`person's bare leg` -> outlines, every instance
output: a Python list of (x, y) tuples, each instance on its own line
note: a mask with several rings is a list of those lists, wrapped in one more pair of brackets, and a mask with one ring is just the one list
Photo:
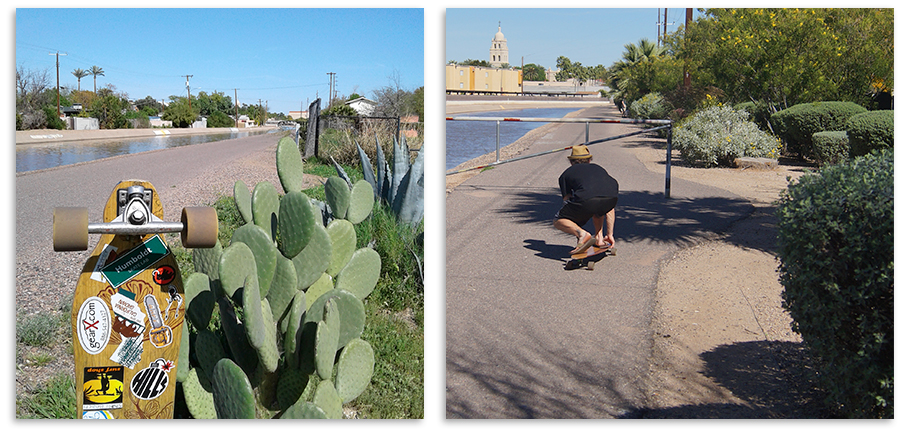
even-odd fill
[(593, 215), (592, 220), (596, 233), (594, 236), (597, 242), (596, 241), (595, 245), (602, 246), (604, 241), (603, 237), (604, 237), (603, 231), (604, 227), (604, 222), (605, 216), (601, 216)]
[(568, 219), (562, 218), (554, 220), (554, 227), (557, 229), (575, 236), (577, 240), (576, 248), (569, 253), (576, 253), (580, 247), (582, 245), (586, 242), (591, 239), (592, 235), (583, 229), (574, 222)]

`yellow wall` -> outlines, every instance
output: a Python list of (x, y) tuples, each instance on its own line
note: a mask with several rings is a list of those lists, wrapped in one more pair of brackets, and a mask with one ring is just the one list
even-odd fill
[(446, 90), (452, 90), (506, 92), (514, 92), (521, 91), (521, 71), (517, 70), (489, 68), (470, 66), (446, 65)]

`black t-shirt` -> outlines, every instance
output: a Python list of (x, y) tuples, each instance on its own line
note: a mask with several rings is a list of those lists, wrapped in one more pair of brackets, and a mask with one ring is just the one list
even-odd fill
[(570, 166), (559, 178), (559, 184), (562, 196), (571, 195), (570, 201), (580, 202), (595, 197), (618, 197), (618, 184), (616, 180), (608, 174), (606, 170), (600, 166), (592, 163), (585, 164), (575, 164)]

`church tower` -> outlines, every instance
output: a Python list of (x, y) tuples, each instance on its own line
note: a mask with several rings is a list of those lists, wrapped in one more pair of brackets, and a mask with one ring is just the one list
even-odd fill
[(494, 36), (491, 43), (489, 63), (493, 67), (497, 68), (504, 64), (508, 64), (509, 60), (508, 54), (507, 41), (502, 32), (498, 21), (498, 31)]

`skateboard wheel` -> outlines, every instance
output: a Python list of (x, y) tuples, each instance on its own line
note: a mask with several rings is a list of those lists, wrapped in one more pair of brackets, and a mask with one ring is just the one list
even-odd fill
[(181, 221), (184, 226), (181, 235), (182, 244), (187, 248), (210, 248), (215, 246), (218, 236), (218, 220), (216, 210), (211, 207), (186, 207), (182, 210)]
[(85, 251), (88, 247), (88, 212), (87, 208), (75, 207), (58, 207), (54, 209), (53, 218), (52, 237), (53, 241), (54, 251)]

